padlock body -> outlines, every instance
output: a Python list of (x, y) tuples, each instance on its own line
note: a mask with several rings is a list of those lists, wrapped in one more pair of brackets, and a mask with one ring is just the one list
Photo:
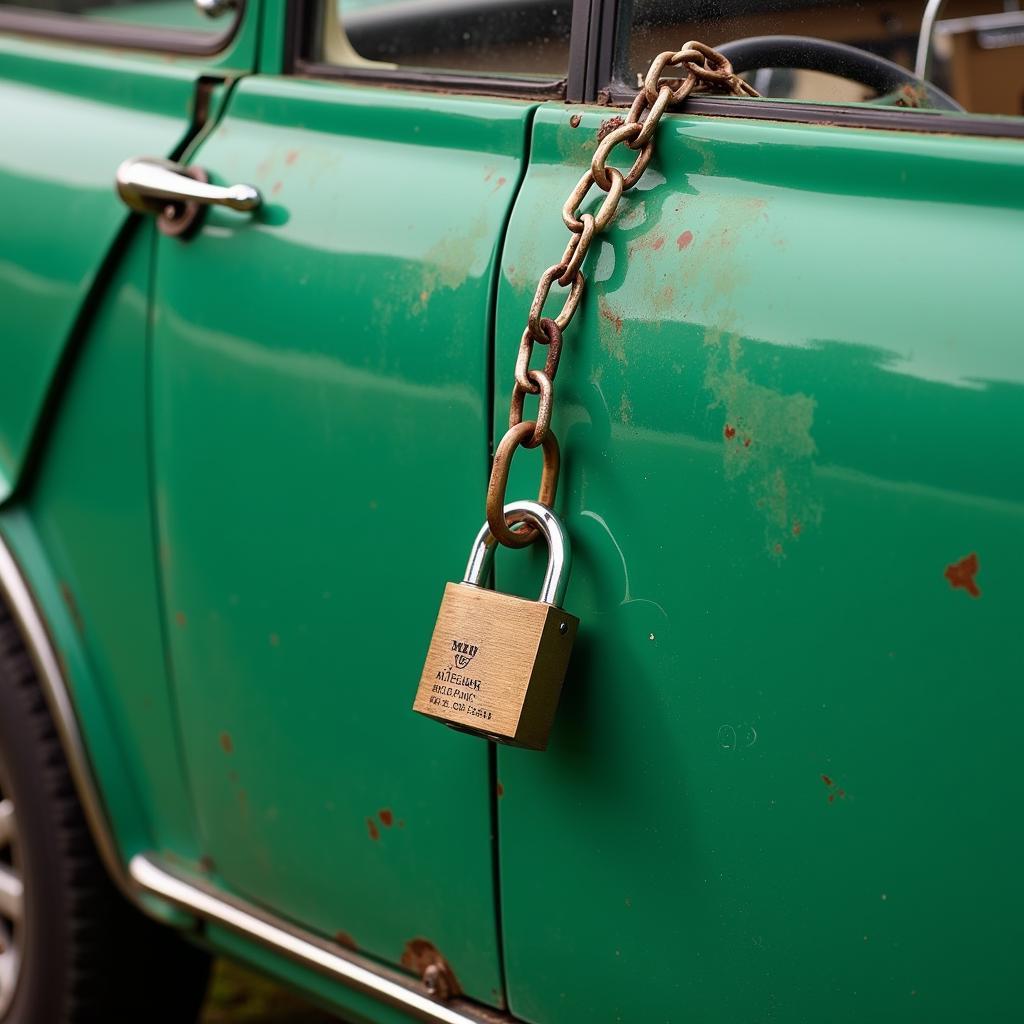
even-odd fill
[(560, 608), (463, 583), (447, 583), (413, 707), (418, 712), (452, 726), (516, 746), (545, 750), (578, 626), (578, 619)]

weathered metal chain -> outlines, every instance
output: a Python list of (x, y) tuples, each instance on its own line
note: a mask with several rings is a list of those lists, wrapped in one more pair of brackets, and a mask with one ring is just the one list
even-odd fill
[[(544, 445), (544, 470), (539, 501), (550, 506), (554, 502), (559, 470), (559, 450), (550, 422), (554, 399), (554, 383), (562, 348), (562, 335), (580, 304), (586, 279), (580, 268), (596, 236), (611, 224), (623, 193), (639, 182), (653, 155), (655, 130), (665, 111), (680, 106), (692, 92), (708, 91), (755, 97), (760, 94), (737, 76), (727, 58), (702, 42), (690, 41), (679, 51), (664, 51), (653, 60), (642, 87), (625, 118), (614, 118), (609, 130), (603, 131), (589, 167), (562, 206), (562, 219), (572, 235), (560, 261), (543, 272), (530, 308), (527, 325), (520, 343), (510, 406), (509, 429), (496, 449), (487, 496), (487, 521), (497, 541), (515, 549), (529, 545), (539, 536), (535, 529), (512, 530), (504, 515), (505, 489), (512, 456), (518, 447), (533, 448)], [(638, 153), (631, 168), (625, 173), (607, 163), (613, 151), (620, 143)], [(569, 290), (560, 312), (553, 319), (541, 313), (555, 283)], [(578, 212), (595, 184), (606, 194), (596, 213)], [(523, 422), (525, 395), (540, 396), (536, 420)], [(535, 343), (548, 346), (544, 369), (529, 368)], [(671, 69), (684, 74), (663, 81), (664, 74)]]

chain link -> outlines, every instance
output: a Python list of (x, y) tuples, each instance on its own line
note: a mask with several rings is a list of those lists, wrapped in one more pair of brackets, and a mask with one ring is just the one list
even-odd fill
[[(690, 40), (681, 50), (661, 52), (652, 62), (642, 85), (625, 118), (616, 118), (601, 135), (590, 165), (570, 194), (562, 209), (562, 218), (571, 235), (560, 262), (546, 269), (538, 283), (518, 352), (510, 406), (509, 429), (500, 442), (493, 461), (487, 497), (487, 518), (495, 538), (509, 547), (524, 547), (537, 538), (537, 530), (511, 530), (504, 518), (505, 491), (510, 462), (517, 447), (544, 448), (544, 468), (539, 501), (550, 506), (556, 492), (559, 467), (557, 438), (549, 426), (554, 402), (554, 383), (562, 347), (562, 335), (580, 304), (586, 280), (580, 268), (596, 236), (611, 224), (623, 194), (639, 181), (653, 157), (655, 132), (664, 112), (679, 106), (694, 92), (715, 92), (754, 97), (760, 94), (734, 73), (729, 59), (705, 44)], [(552, 319), (541, 314), (554, 285), (569, 289), (560, 312)], [(627, 173), (607, 165), (610, 157), (619, 144), (638, 154)], [(594, 185), (605, 195), (596, 213), (579, 212)], [(529, 368), (535, 343), (548, 346), (544, 370)], [(536, 421), (523, 421), (526, 394), (540, 396)], [(666, 78), (666, 72), (679, 72), (676, 78)]]

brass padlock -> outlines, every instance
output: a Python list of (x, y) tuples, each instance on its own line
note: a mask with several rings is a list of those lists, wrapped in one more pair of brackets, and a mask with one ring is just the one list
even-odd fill
[(504, 506), (506, 517), (537, 527), (547, 542), (550, 558), (537, 602), (483, 588), (497, 544), (486, 523), (476, 538), (462, 582), (447, 583), (413, 708), (452, 727), (516, 746), (544, 751), (555, 714), (579, 620), (561, 609), (571, 563), (570, 542), (562, 524), (549, 507), (534, 501), (517, 501)]

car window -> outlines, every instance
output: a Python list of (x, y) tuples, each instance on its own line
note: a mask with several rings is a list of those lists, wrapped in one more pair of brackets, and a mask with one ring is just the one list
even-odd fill
[[(657, 52), (677, 48), (694, 38), (718, 47), (742, 39), (767, 36), (798, 36), (856, 47), (927, 79), (968, 113), (1024, 115), (1024, 10), (1008, 10), (1002, 0), (686, 0), (621, 0), (615, 72), (616, 81), (632, 86)], [(830, 74), (820, 68), (794, 67), (792, 61), (783, 61), (776, 53), (777, 64), (744, 70), (744, 75), (763, 96), (806, 101), (848, 103), (877, 102), (906, 107), (940, 106), (911, 85), (895, 89), (887, 96), (847, 75)]]
[(232, 25), (234, 13), (241, 5), (230, 0), (130, 0), (47, 0), (31, 3), (0, 0), (0, 11), (14, 11), (34, 14), (58, 28), (62, 21), (70, 27), (76, 22), (87, 21), (101, 26), (105, 23), (120, 26), (128, 26), (143, 30), (186, 32), (194, 34), (199, 38), (212, 38), (222, 35)]
[(484, 75), (555, 78), (565, 76), (568, 65), (571, 0), (329, 0), (321, 6), (321, 20), (313, 47), (315, 60), (341, 66), (435, 70)]

